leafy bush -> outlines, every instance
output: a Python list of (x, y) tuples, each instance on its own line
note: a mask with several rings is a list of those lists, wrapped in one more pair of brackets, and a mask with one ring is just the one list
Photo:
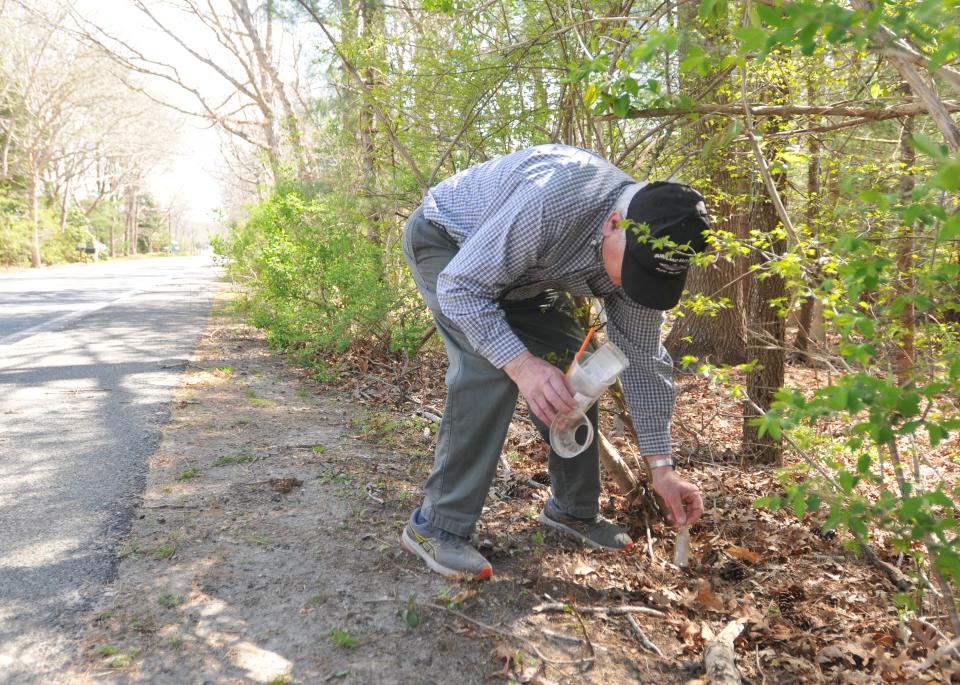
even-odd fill
[(361, 340), (387, 349), (411, 348), (429, 324), (413, 285), (403, 269), (394, 268), (400, 256), (396, 244), (387, 248), (364, 238), (358, 227), (365, 221), (350, 205), (338, 205), (329, 197), (305, 201), (295, 190), (283, 189), (253, 208), (249, 220), (232, 228), (229, 238), (214, 242), (216, 252), (227, 259), (229, 275), (247, 287), (248, 304), (253, 323), (267, 330), (270, 341), (281, 348), (301, 350), (305, 355), (342, 350)]

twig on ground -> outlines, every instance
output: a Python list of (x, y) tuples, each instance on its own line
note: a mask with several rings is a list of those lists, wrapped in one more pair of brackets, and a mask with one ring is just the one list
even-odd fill
[(657, 655), (662, 658), (665, 658), (664, 655), (657, 645), (650, 640), (642, 629), (637, 621), (629, 612), (626, 616), (627, 620), (638, 639), (642, 647), (647, 651)]
[(195, 509), (198, 507), (195, 505), (191, 505), (181, 504), (177, 505), (171, 504), (145, 504), (140, 507), (142, 509)]
[(384, 504), (384, 500), (380, 498), (375, 496), (371, 493), (369, 489), (365, 488), (366, 495), (371, 499), (376, 502), (382, 505)]
[(419, 412), (421, 416), (430, 420), (435, 423), (441, 423), (442, 417), (430, 411), (422, 409)]
[(396, 598), (372, 598), (372, 599), (361, 600), (365, 603), (378, 603), (383, 602), (398, 603), (439, 610), (452, 614), (494, 635), (506, 636), (516, 640), (527, 646), (543, 663), (555, 666), (562, 665), (583, 665), (589, 661), (595, 660), (594, 656), (573, 660), (558, 660), (549, 658), (542, 653), (533, 641), (506, 628), (491, 625), (469, 616), (453, 608), (429, 602), (418, 602)]
[(921, 672), (929, 668), (949, 652), (960, 647), (960, 636), (942, 645), (936, 650), (923, 662), (917, 667), (917, 671)]
[(582, 613), (617, 615), (636, 613), (659, 617), (664, 617), (667, 615), (663, 612), (646, 606), (630, 605), (625, 605), (610, 607), (595, 606), (585, 607), (576, 606), (559, 602), (546, 602), (535, 606), (531, 609), (536, 613), (549, 612), (566, 612), (571, 610)]
[(595, 649), (590, 639), (584, 622), (579, 612), (574, 610), (574, 615), (577, 619), (580, 626), (587, 651), (586, 663), (582, 669), (584, 671), (588, 670), (592, 667), (595, 660)]
[(534, 488), (549, 489), (549, 486), (539, 482), (532, 479), (527, 479), (526, 484)]
[(712, 685), (741, 685), (742, 681), (735, 663), (735, 655), (734, 642), (743, 630), (743, 625), (733, 620), (717, 635), (705, 644), (703, 661), (708, 681)]
[(575, 643), (579, 645), (583, 643), (583, 639), (579, 637), (563, 634), (544, 628), (538, 628), (542, 634), (550, 638), (563, 642)]
[(659, 564), (664, 567), (667, 561), (659, 559), (654, 551), (652, 533), (649, 524), (649, 518), (645, 514), (645, 527), (647, 543), (647, 550), (652, 562)]

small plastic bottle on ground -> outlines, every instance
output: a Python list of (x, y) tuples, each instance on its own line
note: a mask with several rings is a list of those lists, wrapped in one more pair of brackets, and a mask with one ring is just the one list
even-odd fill
[(675, 549), (673, 561), (674, 565), (681, 568), (685, 567), (688, 562), (689, 547), (690, 539), (689, 526), (685, 525), (679, 527), (676, 537)]

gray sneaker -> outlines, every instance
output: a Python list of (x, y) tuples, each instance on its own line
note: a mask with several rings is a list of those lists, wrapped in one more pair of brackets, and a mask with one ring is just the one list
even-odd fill
[(552, 497), (547, 502), (539, 518), (540, 523), (563, 532), (592, 547), (628, 551), (633, 548), (633, 541), (622, 529), (611, 521), (600, 515), (590, 519), (577, 518), (564, 514), (557, 506)]
[(492, 566), (481, 554), (470, 545), (467, 539), (427, 525), (419, 525), (414, 522), (419, 509), (413, 513), (401, 535), (401, 547), (406, 551), (423, 559), (430, 569), (446, 577), (465, 577), (474, 580), (486, 580), (492, 578)]

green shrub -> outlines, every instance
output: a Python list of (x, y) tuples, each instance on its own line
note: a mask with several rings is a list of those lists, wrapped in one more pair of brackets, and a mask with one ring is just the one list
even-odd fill
[(342, 351), (358, 340), (391, 349), (412, 347), (429, 324), (415, 288), (403, 267), (396, 243), (389, 248), (364, 238), (363, 219), (350, 205), (337, 205), (328, 197), (306, 201), (293, 191), (280, 191), (253, 208), (249, 220), (232, 228), (229, 238), (214, 242), (216, 252), (227, 259), (230, 276), (247, 287), (249, 313), (254, 324), (265, 329), (271, 342), (281, 348), (296, 350), (307, 356), (322, 352)]

